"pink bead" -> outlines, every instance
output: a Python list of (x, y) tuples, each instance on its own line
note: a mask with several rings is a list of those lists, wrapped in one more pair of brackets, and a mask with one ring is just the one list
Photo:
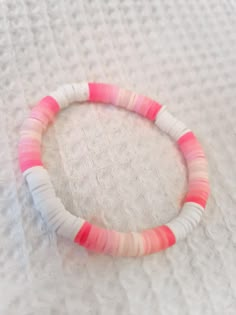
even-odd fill
[(41, 166), (43, 165), (41, 160), (29, 160), (25, 161), (20, 161), (20, 169), (22, 173), (26, 170), (32, 167), (37, 166)]
[(135, 95), (131, 91), (125, 90), (109, 84), (97, 83), (89, 83), (89, 102), (95, 102), (108, 103), (129, 109), (129, 110), (134, 111), (150, 120), (155, 120), (157, 114), (162, 106), (156, 102), (144, 96), (140, 95)]
[(178, 142), (180, 148), (186, 160), (189, 172), (189, 178), (188, 191), (184, 199), (184, 202), (194, 202), (200, 205), (205, 209), (206, 204), (210, 191), (208, 180), (204, 178), (199, 177), (199, 168), (198, 166), (196, 174), (194, 171), (195, 163), (201, 163), (202, 167), (200, 169), (202, 169), (203, 176), (207, 176), (207, 168), (205, 156), (201, 146), (194, 134), (192, 132), (188, 132), (179, 139)]
[[(121, 241), (123, 242), (121, 254), (125, 256), (134, 256), (139, 254), (135, 253), (132, 248), (134, 244), (133, 237), (131, 233), (119, 233), (115, 231), (111, 230), (107, 230), (96, 226), (87, 222), (85, 222), (75, 237), (74, 241), (90, 250), (100, 253), (111, 254), (116, 255), (118, 249)], [(144, 254), (150, 254), (164, 249), (172, 245), (176, 242), (175, 237), (172, 231), (166, 226), (161, 226), (156, 228), (145, 230), (140, 234), (143, 238), (144, 250)], [(118, 236), (122, 236), (122, 238)]]
[(89, 100), (90, 102), (94, 102), (107, 103), (114, 104), (117, 97), (118, 92), (119, 88), (115, 86), (109, 84), (99, 83), (88, 83), (89, 87)]
[(46, 108), (56, 115), (60, 110), (60, 107), (57, 102), (54, 98), (50, 96), (47, 96), (43, 98), (38, 104), (39, 105)]
[(59, 105), (58, 104), (55, 99), (54, 100), (51, 96), (47, 96), (40, 100), (39, 103), (35, 106), (34, 106), (31, 112), (30, 117), (36, 119), (40, 121), (46, 126), (48, 125), (48, 123), (52, 122), (55, 116), (60, 109)]
[(85, 222), (80, 229), (76, 236), (74, 240), (75, 242), (81, 244), (79, 245), (84, 245), (86, 242), (89, 234), (92, 227), (92, 226), (89, 222), (85, 221)]
[(144, 96), (140, 95), (136, 100), (135, 104), (135, 108), (134, 111), (150, 120), (154, 120), (162, 106), (156, 102)]

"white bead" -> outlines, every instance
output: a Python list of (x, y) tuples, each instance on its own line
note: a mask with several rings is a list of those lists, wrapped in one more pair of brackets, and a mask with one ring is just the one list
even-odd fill
[(155, 124), (164, 132), (170, 136), (173, 140), (177, 141), (181, 136), (190, 131), (182, 122), (177, 119), (171, 114), (166, 110), (165, 106), (163, 106), (157, 115), (156, 119), (155, 120)]
[(67, 99), (62, 89), (58, 89), (49, 94), (56, 100), (61, 109), (66, 108), (69, 104)]
[(40, 211), (50, 227), (59, 234), (73, 240), (78, 232), (85, 221), (82, 219), (73, 215), (65, 209), (60, 199), (56, 195), (53, 186), (51, 182), (47, 171), (41, 166), (35, 166), (25, 171), (23, 174), (26, 180), (33, 198), (34, 203), (37, 210)]
[(84, 82), (80, 83), (73, 83), (72, 86), (73, 90), (74, 88), (74, 93), (75, 97), (74, 102), (84, 102), (88, 100), (89, 98), (89, 88), (88, 83)]
[(67, 84), (62, 86), (58, 89), (50, 94), (58, 103), (61, 109), (65, 108), (71, 104), (71, 103), (78, 102), (83, 102), (88, 100), (89, 96), (89, 88), (88, 83), (84, 82), (79, 83)]
[(201, 219), (202, 215), (204, 211), (204, 208), (197, 204), (193, 202), (188, 202), (186, 203), (185, 203), (179, 215), (174, 219), (167, 224), (166, 225), (171, 229), (174, 234), (176, 238), (176, 241), (181, 240), (182, 240), (197, 226)]

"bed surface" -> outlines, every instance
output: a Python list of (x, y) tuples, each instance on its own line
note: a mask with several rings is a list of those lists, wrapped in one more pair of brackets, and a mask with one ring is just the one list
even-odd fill
[[(236, 1), (187, 1), (106, 1), (30, 0), (4, 1), (0, 2), (0, 232), (0, 315), (23, 315), (126, 314), (234, 315), (236, 311), (236, 162)], [(202, 222), (186, 240), (163, 252), (139, 259), (116, 258), (95, 255), (60, 237), (56, 237), (35, 209), (18, 167), (17, 158), (17, 144), (20, 126), (32, 106), (41, 98), (62, 84), (81, 81), (92, 81), (113, 83), (151, 97), (163, 104), (196, 133), (204, 148), (209, 162), (211, 194)], [(69, 211), (103, 227), (134, 231), (165, 223), (177, 214), (186, 188), (186, 173), (184, 163), (174, 143), (150, 123), (135, 115), (109, 106), (86, 104), (75, 104), (61, 113), (44, 137), (43, 158), (58, 194)]]

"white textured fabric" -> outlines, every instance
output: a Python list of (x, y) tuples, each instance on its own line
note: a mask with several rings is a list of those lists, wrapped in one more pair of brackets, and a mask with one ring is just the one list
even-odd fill
[[(0, 2), (0, 242), (0, 314), (7, 315), (59, 315), (90, 314), (115, 315), (153, 314), (167, 315), (235, 315), (236, 303), (236, 219), (235, 212), (236, 204), (235, 189), (236, 167), (235, 160), (236, 66), (235, 62), (236, 40), (236, 15), (235, 0), (141, 1), (130, 0), (124, 1), (20, 0), (4, 1)], [(95, 255), (49, 231), (42, 217), (35, 208), (28, 189), (17, 164), (17, 145), (20, 127), (34, 104), (44, 96), (66, 83), (89, 81), (109, 82), (151, 97), (162, 104), (196, 134), (203, 147), (209, 162), (211, 196), (201, 222), (189, 237), (166, 251), (147, 257), (134, 259), (119, 259)], [(70, 106), (60, 114), (44, 138), (43, 159), (53, 184), (64, 205), (72, 213), (99, 225), (126, 231), (137, 231), (167, 222), (177, 214), (186, 186), (184, 162), (174, 143), (149, 122), (135, 115), (110, 106), (91, 105)]]

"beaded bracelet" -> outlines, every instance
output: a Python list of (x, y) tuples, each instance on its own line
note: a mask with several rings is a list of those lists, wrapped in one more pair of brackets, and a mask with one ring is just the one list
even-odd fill
[[(65, 85), (42, 99), (32, 110), (30, 115), (24, 123), (20, 134), (19, 149), (19, 158), (20, 168), (31, 192), (36, 209), (40, 211), (50, 227), (60, 235), (64, 236), (92, 251), (118, 256), (139, 256), (151, 254), (167, 248), (186, 237), (200, 221), (209, 195), (209, 188), (207, 162), (201, 146), (194, 134), (181, 122), (175, 118), (161, 105), (149, 98), (109, 84), (97, 83), (79, 83)], [(65, 209), (61, 201), (56, 195), (48, 173), (44, 167), (41, 158), (41, 141), (43, 132), (61, 109), (66, 108), (70, 103), (84, 101), (106, 103), (115, 105), (137, 113), (152, 121), (176, 142), (185, 159), (188, 172), (188, 191), (185, 197), (183, 206), (178, 216), (167, 224), (138, 232), (132, 232), (124, 233), (99, 227), (73, 215)]]

